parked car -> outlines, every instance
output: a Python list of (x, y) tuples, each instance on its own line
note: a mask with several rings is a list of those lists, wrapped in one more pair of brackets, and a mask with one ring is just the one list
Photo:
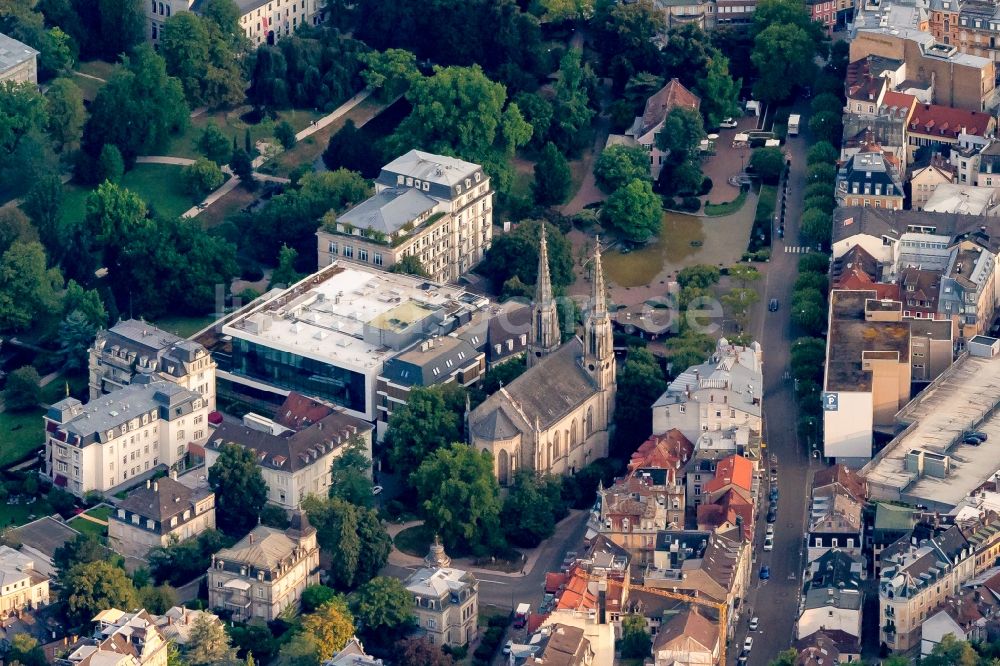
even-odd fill
[(504, 646), (502, 650), (502, 655), (506, 656), (510, 655), (512, 648), (513, 643), (512, 640), (508, 640)]
[(727, 117), (721, 121), (720, 126), (722, 128), (733, 128), (737, 127), (737, 121), (731, 117)]
[(983, 440), (977, 437), (971, 436), (966, 436), (963, 440), (964, 443), (975, 446), (978, 446), (983, 443)]
[(759, 578), (762, 580), (768, 580), (770, 576), (769, 566), (763, 565), (760, 569), (759, 574)]
[(776, 502), (779, 497), (779, 490), (777, 486), (772, 486), (769, 493), (769, 498), (772, 502)]
[(744, 642), (744, 650), (748, 651), (749, 653), (752, 649), (753, 641), (753, 637), (751, 636), (747, 636)]
[(737, 662), (737, 666), (747, 666), (748, 662), (748, 656), (744, 654), (739, 657)]
[(778, 311), (779, 307), (779, 302), (777, 298), (772, 298), (769, 302), (769, 311), (774, 312)]
[(772, 506), (768, 511), (766, 518), (766, 523), (772, 523), (776, 522), (776, 507)]
[(773, 536), (766, 536), (764, 543), (763, 549), (765, 552), (769, 552), (773, 551), (774, 545), (774, 540)]
[(988, 440), (988, 436), (985, 432), (979, 431), (967, 432), (966, 435), (968, 437), (974, 437), (984, 442)]
[(383, 487), (379, 485), (375, 485), (372, 489), (372, 494), (374, 495), (378, 495), (382, 493), (383, 491)]
[(772, 524), (768, 524), (766, 528), (766, 536), (773, 536), (774, 534), (774, 525)]
[(750, 631), (756, 631), (759, 626), (759, 618), (755, 616), (750, 619), (749, 626)]

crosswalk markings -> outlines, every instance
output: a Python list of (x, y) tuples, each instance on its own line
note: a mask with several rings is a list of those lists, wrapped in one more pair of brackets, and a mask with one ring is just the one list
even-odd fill
[(791, 378), (791, 374), (789, 371), (785, 371), (782, 376), (782, 379), (787, 380)]
[(807, 253), (813, 250), (808, 246), (785, 246), (785, 253)]

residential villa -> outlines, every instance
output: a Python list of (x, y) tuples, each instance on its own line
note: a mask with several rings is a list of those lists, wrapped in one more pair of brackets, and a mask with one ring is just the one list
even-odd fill
[(419, 630), (436, 645), (463, 646), (474, 640), (478, 633), (478, 581), (471, 573), (450, 567), (451, 561), (439, 541), (434, 541), (422, 567), (414, 572), (403, 582), (407, 590), (414, 596), (414, 610)]
[(108, 518), (108, 537), (110, 546), (123, 555), (144, 559), (152, 548), (165, 546), (192, 538), (216, 526), (214, 493), (206, 487), (193, 489), (177, 481), (173, 472), (171, 476), (153, 480), (147, 479), (145, 486), (132, 491)]
[(56, 659), (56, 666), (166, 666), (168, 660), (169, 644), (155, 623), (155, 617), (143, 609), (133, 612), (126, 612), (113, 607), (99, 613), (93, 620), (96, 625), (95, 634), (76, 643), (64, 658)]
[(5, 545), (0, 545), (0, 613), (4, 618), (18, 614), (22, 611), (36, 609), (49, 604), (49, 577), (36, 570), (33, 558)]

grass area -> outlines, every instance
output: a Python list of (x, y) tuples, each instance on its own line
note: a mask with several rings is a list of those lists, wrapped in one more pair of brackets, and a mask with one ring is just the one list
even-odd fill
[(107, 526), (98, 524), (84, 518), (77, 516), (67, 522), (67, 525), (80, 532), (85, 534), (89, 533), (99, 537), (107, 537)]
[(42, 404), (51, 404), (67, 397), (67, 383), (69, 395), (84, 400), (88, 395), (88, 378), (83, 375), (64, 376), (58, 377), (42, 388)]
[(288, 176), (294, 168), (302, 164), (310, 164), (320, 157), (327, 146), (330, 137), (342, 128), (348, 119), (352, 120), (356, 126), (360, 127), (380, 113), (388, 106), (384, 103), (369, 97), (361, 102), (342, 117), (299, 142), (292, 149), (283, 152), (264, 165), (261, 171), (275, 175)]
[(704, 207), (704, 213), (709, 216), (718, 216), (731, 214), (739, 210), (745, 204), (747, 197), (747, 192), (744, 188), (734, 200), (717, 204), (706, 203)]
[(104, 521), (108, 520), (113, 510), (108, 504), (100, 504), (84, 512), (93, 518)]
[(529, 171), (519, 171), (515, 173), (513, 182), (511, 188), (510, 196), (522, 197), (531, 199), (533, 195), (531, 186), (534, 181), (533, 173)]
[(413, 556), (422, 557), (426, 556), (434, 536), (430, 530), (422, 525), (418, 525), (403, 530), (397, 534), (394, 540), (395, 547), (402, 552)]
[(240, 117), (250, 109), (245, 106), (228, 111), (206, 112), (192, 119), (185, 131), (172, 139), (169, 148), (165, 151), (166, 155), (189, 158), (197, 158), (201, 156), (196, 147), (197, 142), (206, 126), (214, 123), (228, 136), (236, 138), (239, 146), (244, 147), (245, 133), (249, 127), (252, 141), (271, 139), (274, 135), (274, 127), (282, 121), (288, 121), (297, 132), (309, 126), (311, 122), (323, 116), (321, 112), (310, 110), (293, 109), (279, 112), (277, 120), (268, 119), (256, 124), (249, 124)]
[(206, 209), (202, 210), (196, 218), (201, 224), (203, 228), (208, 229), (217, 226), (238, 213), (255, 200), (255, 194), (248, 191), (242, 186), (238, 186), (226, 194)]
[(75, 70), (87, 75), (103, 79), (108, 80), (112, 74), (116, 64), (101, 60), (90, 60), (92, 61), (80, 62)]
[(83, 99), (87, 101), (92, 102), (96, 97), (99, 90), (105, 85), (103, 82), (93, 79), (77, 75), (73, 77), (73, 81), (81, 90)]
[[(139, 195), (157, 214), (168, 217), (178, 216), (189, 209), (198, 200), (184, 190), (181, 174), (183, 167), (172, 165), (150, 164), (139, 164), (123, 176), (121, 185)], [(61, 216), (65, 222), (83, 217), (86, 212), (86, 199), (93, 190), (75, 183), (66, 183), (63, 188), (64, 195)]]
[(210, 315), (199, 317), (186, 317), (182, 316), (166, 317), (157, 320), (154, 325), (159, 328), (183, 338), (187, 338), (208, 326), (210, 324), (215, 321), (215, 317)]
[(10, 526), (20, 526), (37, 518), (53, 514), (53, 508), (42, 498), (40, 497), (35, 503), (26, 505), (24, 504), (8, 504), (0, 505), (0, 530)]
[(41, 448), (44, 444), (44, 434), (41, 408), (20, 412), (0, 412), (0, 432), (4, 433), (2, 446), (0, 446), (0, 468), (4, 468), (11, 464), (24, 458), (33, 451)]

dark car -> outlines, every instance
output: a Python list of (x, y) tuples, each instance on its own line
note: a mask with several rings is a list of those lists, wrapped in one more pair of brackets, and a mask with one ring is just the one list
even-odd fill
[(766, 523), (772, 523), (776, 522), (776, 509), (772, 506), (768, 511), (766, 518)]
[(779, 308), (779, 302), (777, 298), (772, 298), (769, 302), (769, 312), (776, 312)]
[(768, 580), (770, 576), (770, 571), (768, 565), (763, 565), (760, 569), (759, 576), (761, 580)]
[(779, 490), (777, 486), (772, 486), (769, 495), (771, 501), (776, 502), (779, 497)]
[(979, 431), (974, 431), (966, 433), (966, 437), (973, 437), (978, 439), (984, 442), (988, 440), (988, 436), (985, 432)]

